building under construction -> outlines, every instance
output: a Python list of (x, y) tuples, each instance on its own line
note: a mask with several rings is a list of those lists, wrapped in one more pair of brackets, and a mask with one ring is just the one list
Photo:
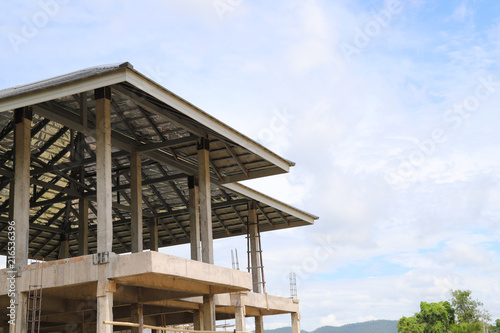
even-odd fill
[[(91, 68), (41, 81), (0, 91), (0, 251), (6, 258), (6, 268), (0, 272), (0, 323), (3, 332), (108, 332), (128, 330), (139, 333), (144, 327), (192, 324), (194, 330), (215, 331), (216, 320), (235, 319), (236, 331), (245, 331), (245, 317), (255, 317), (255, 333), (263, 333), (263, 315), (290, 314), (293, 333), (300, 333), (299, 300), (267, 294), (264, 282), (260, 232), (313, 224), (316, 217), (278, 201), (238, 183), (243, 180), (286, 173), (293, 164), (219, 121), (141, 74), (128, 63)], [(213, 238), (247, 235), (249, 258), (249, 272), (214, 265)], [(190, 243), (191, 260), (158, 252), (159, 248)]]

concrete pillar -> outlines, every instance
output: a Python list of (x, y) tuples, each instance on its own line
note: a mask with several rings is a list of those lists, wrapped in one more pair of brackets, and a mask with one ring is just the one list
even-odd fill
[(14, 200), (15, 184), (14, 177), (10, 179), (9, 196), (9, 220), (13, 220), (14, 210)]
[(264, 333), (264, 329), (263, 316), (255, 316), (255, 333)]
[(252, 200), (249, 204), (249, 210), (248, 223), (250, 239), (251, 263), (251, 269), (253, 285), (253, 291), (257, 293), (262, 293), (262, 277), (261, 273), (260, 252), (258, 233), (258, 222), (256, 210), (256, 203)]
[(116, 284), (112, 281), (107, 280), (109, 279), (98, 280), (97, 291), (97, 324), (96, 331), (98, 333), (113, 333), (113, 326), (104, 324), (103, 321), (113, 321), (113, 294), (116, 290)]
[(204, 330), (203, 321), (204, 315), (203, 310), (195, 310), (193, 313), (193, 324), (194, 330)]
[(96, 111), (96, 157), (97, 199), (97, 252), (112, 252), (113, 233), (112, 222), (112, 187), (111, 142), (111, 124), (110, 115), (111, 89), (107, 87), (95, 89)]
[(156, 217), (151, 217), (149, 220), (148, 226), (150, 233), (150, 250), (153, 251), (158, 251), (159, 246), (158, 233), (158, 222)]
[(69, 235), (68, 233), (64, 233), (62, 234), (61, 235), (61, 239), (58, 257), (58, 259), (70, 258), (69, 245)]
[(300, 313), (291, 313), (292, 332), (293, 333), (300, 333)]
[(235, 309), (235, 330), (240, 332), (245, 331), (246, 331), (245, 308), (245, 301), (246, 295), (242, 293), (235, 293), (230, 295), (231, 299), (231, 305), (233, 305)]
[(196, 177), (188, 176), (189, 200), (190, 227), (191, 254), (191, 260), (201, 261), (200, 224), (200, 216), (199, 197), (198, 193), (199, 191), (198, 180)]
[[(139, 303), (135, 304), (131, 304), (131, 322), (134, 323), (144, 324), (143, 311), (143, 304)], [(142, 329), (139, 327), (132, 327), (131, 329), (131, 333), (142, 333)]]
[(199, 194), (200, 216), (200, 230), (202, 249), (202, 262), (213, 264), (214, 262), (213, 244), (212, 223), (211, 200), (210, 172), (209, 149), (209, 141), (205, 138), (201, 138), (198, 144), (199, 183)]
[[(26, 320), (27, 312), (27, 294), (19, 292), (16, 293), (15, 315), (15, 319), (9, 321), (10, 325), (9, 326), (9, 333), (27, 333), (27, 324)], [(16, 286), (16, 289), (19, 290), (20, 286)]]
[(79, 218), (78, 241), (78, 255), (80, 256), (88, 254), (88, 216), (89, 206), (87, 198), (81, 198), (79, 201)]
[(20, 273), (20, 267), (27, 265), (28, 257), (29, 229), (30, 190), (30, 151), (32, 111), (31, 107), (23, 107), (25, 108), (16, 109), (14, 113), (15, 121), (15, 133), (14, 137), (15, 153), (14, 197), (15, 203), (13, 213), (13, 221), (15, 221), (15, 252), (16, 270)]
[(215, 305), (213, 295), (204, 295), (203, 298), (203, 324), (204, 330), (209, 331), (215, 331)]
[(143, 231), (142, 208), (142, 185), (141, 162), (141, 153), (137, 151), (133, 151), (130, 155), (130, 174), (131, 208), (131, 252), (134, 253), (143, 251)]

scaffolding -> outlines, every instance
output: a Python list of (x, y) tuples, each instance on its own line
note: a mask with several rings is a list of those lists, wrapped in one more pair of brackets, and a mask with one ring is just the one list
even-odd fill
[[(258, 269), (260, 279), (254, 280), (252, 285), (262, 285), (262, 292), (267, 295), (264, 274), (264, 269), (262, 251), (260, 231), (260, 227), (258, 222), (256, 222), (257, 230), (256, 235), (252, 236), (250, 230), (250, 225), (253, 223), (247, 223), (247, 250), (248, 264), (247, 268), (249, 273), (254, 269)], [(251, 238), (256, 238), (257, 240), (255, 254), (257, 257), (257, 266), (252, 268), (251, 257), (252, 253), (251, 244)]]
[(232, 269), (240, 270), (238, 256), (237, 249), (234, 249), (234, 253), (233, 255), (233, 251), (231, 248)]
[(295, 272), (291, 272), (289, 273), (290, 285), (290, 297), (293, 299), (297, 299), (297, 287), (296, 278), (296, 274)]
[[(39, 333), (40, 331), (41, 306), (42, 302), (42, 295), (43, 291), (42, 287), (43, 279), (43, 260), (40, 265), (39, 261), (35, 261), (34, 284), (32, 278), (32, 270), (30, 266), (30, 280), (27, 304), (27, 327), (29, 333)], [(39, 266), (41, 267), (40, 274), (39, 273)]]

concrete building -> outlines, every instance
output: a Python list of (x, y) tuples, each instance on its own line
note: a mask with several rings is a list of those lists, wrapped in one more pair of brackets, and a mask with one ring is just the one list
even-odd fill
[[(255, 333), (263, 333), (263, 316), (290, 313), (293, 333), (300, 333), (298, 299), (273, 296), (264, 289), (260, 232), (310, 225), (318, 218), (241, 185), (238, 181), (288, 172), (293, 163), (280, 157), (139, 73), (128, 63), (86, 69), (39, 82), (0, 91), (0, 254), (7, 256), (6, 267), (0, 274), (0, 322), (3, 332), (33, 332), (32, 326), (44, 332), (109, 332), (123, 330), (138, 332), (146, 325), (161, 326), (193, 323), (195, 330), (215, 331), (215, 320), (235, 318), (236, 331), (246, 331), (245, 317), (255, 317)], [(214, 265), (213, 239), (247, 234), (251, 270), (247, 272)], [(158, 252), (158, 248), (190, 243), (191, 260)], [(125, 323), (137, 323), (141, 327), (128, 327)]]

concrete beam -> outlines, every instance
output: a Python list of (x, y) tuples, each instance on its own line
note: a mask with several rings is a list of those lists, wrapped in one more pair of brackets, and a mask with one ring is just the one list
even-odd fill
[(213, 243), (212, 224), (211, 197), (210, 174), (209, 147), (209, 141), (205, 138), (201, 138), (198, 144), (199, 183), (199, 194), (200, 216), (200, 232), (202, 248), (202, 261), (206, 263), (213, 264), (214, 262)]
[(143, 231), (142, 208), (142, 188), (141, 157), (141, 153), (137, 151), (133, 151), (130, 155), (130, 178), (131, 204), (130, 202), (131, 210), (131, 252), (134, 253), (143, 251)]
[(199, 198), (198, 191), (199, 193), (198, 178), (190, 176), (188, 179), (189, 197), (189, 205), (190, 227), (191, 254), (191, 260), (201, 261), (200, 224), (200, 215)]
[(112, 184), (111, 135), (111, 110), (110, 106), (111, 98), (111, 91), (109, 87), (105, 87), (95, 90), (96, 104), (96, 152), (97, 208), (97, 252), (112, 252), (113, 233), (112, 226)]
[(30, 191), (30, 154), (31, 130), (32, 110), (30, 106), (14, 110), (15, 124), (14, 136), (15, 154), (14, 198), (15, 203), (13, 213), (13, 221), (15, 221), (15, 265), (18, 272), (22, 266), (27, 265), (28, 257), (29, 229)]

